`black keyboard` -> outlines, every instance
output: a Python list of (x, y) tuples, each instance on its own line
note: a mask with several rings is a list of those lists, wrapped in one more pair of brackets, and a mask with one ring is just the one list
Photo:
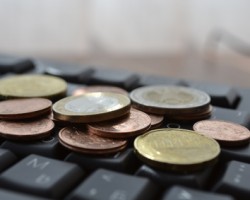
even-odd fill
[[(118, 153), (107, 156), (94, 156), (77, 153), (67, 149), (60, 144), (57, 135), (59, 129), (55, 129), (54, 135), (42, 140), (31, 142), (22, 142), (0, 139), (0, 199), (22, 200), (35, 199), (50, 199), (129, 200), (151, 200), (155, 199), (164, 200), (230, 200), (234, 199), (245, 200), (250, 200), (250, 145), (222, 148), (219, 160), (215, 166), (205, 168), (199, 171), (183, 174), (160, 170), (147, 165), (138, 159), (133, 150), (133, 145), (129, 145), (126, 149)], [(71, 95), (75, 89), (86, 85), (108, 85), (117, 86), (129, 91), (141, 86), (162, 84), (183, 86), (195, 88), (204, 91), (210, 95), (213, 108), (210, 118), (231, 121), (250, 128), (250, 89), (186, 80), (180, 80), (168, 77), (154, 76), (119, 70), (109, 69), (93, 66), (83, 66), (65, 63), (44, 61), (33, 59), (14, 58), (7, 56), (0, 56), (0, 71), (1, 77), (12, 76), (29, 73), (48, 74), (60, 77), (67, 81), (68, 85), (67, 95)], [(176, 127), (192, 130), (193, 122), (184, 122), (170, 121), (166, 119), (162, 127)]]

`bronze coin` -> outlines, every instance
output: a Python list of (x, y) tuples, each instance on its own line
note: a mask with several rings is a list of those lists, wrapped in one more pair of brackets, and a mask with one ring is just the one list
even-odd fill
[(52, 102), (50, 100), (43, 98), (28, 98), (26, 99), (14, 99), (2, 101), (0, 103), (0, 119), (9, 120), (15, 120), (31, 118), (43, 115), (44, 114), (49, 114), (51, 111)]
[(89, 124), (88, 127), (90, 132), (100, 136), (102, 137), (113, 138), (127, 138), (136, 136), (146, 132), (150, 127), (151, 123), (151, 118), (145, 113), (141, 111), (135, 109), (131, 109), (129, 114), (125, 117), (114, 119), (116, 120), (105, 121), (97, 123)]
[(202, 120), (204, 121), (200, 121), (196, 122), (193, 126), (193, 129), (197, 132), (206, 136), (211, 137), (218, 141), (221, 145), (230, 146), (237, 146), (249, 143), (250, 138), (250, 134), (249, 130), (245, 127), (241, 125), (234, 123), (225, 121), (215, 120)]
[(101, 154), (114, 153), (119, 151), (125, 148), (127, 144), (127, 140), (117, 140), (105, 138), (100, 137), (93, 134), (91, 134), (86, 130), (80, 130), (79, 128), (73, 127), (68, 127), (61, 129), (59, 132), (59, 140), (61, 144), (65, 146), (65, 147), (77, 152), (89, 154)]
[(151, 125), (150, 129), (152, 129), (150, 130), (158, 128), (163, 124), (164, 118), (164, 116), (162, 115), (151, 114), (147, 113), (151, 119)]
[(74, 96), (85, 94), (91, 92), (112, 92), (121, 94), (128, 95), (128, 92), (127, 91), (123, 89), (118, 87), (112, 86), (96, 85), (98, 86), (88, 86), (75, 89), (72, 94)]
[(54, 124), (52, 120), (45, 118), (40, 118), (42, 119), (28, 120), (24, 120), (16, 122), (12, 121), (0, 121), (0, 135), (5, 138), (9, 139), (18, 140), (29, 140), (40, 139), (46, 137), (50, 134), (54, 127)]

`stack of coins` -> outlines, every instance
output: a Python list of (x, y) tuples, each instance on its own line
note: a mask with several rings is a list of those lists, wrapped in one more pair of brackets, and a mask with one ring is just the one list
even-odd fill
[(153, 86), (146, 86), (138, 88), (134, 90), (130, 93), (130, 97), (132, 101), (134, 107), (138, 109), (148, 113), (165, 115), (167, 119), (177, 120), (184, 121), (195, 121), (208, 118), (211, 114), (212, 108), (210, 104), (211, 99), (209, 95), (202, 91), (190, 88), (178, 86), (157, 85)]
[(25, 98), (23, 99), (14, 99), (2, 101), (0, 103), (0, 136), (1, 136), (7, 139), (16, 140), (35, 140), (39, 139), (44, 138), (50, 135), (54, 127), (54, 122), (46, 117), (51, 113), (51, 109), (52, 103), (50, 100), (42, 98)]

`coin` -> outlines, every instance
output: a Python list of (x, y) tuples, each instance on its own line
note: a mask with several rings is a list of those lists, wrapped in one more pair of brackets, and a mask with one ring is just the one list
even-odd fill
[(204, 121), (200, 121), (196, 122), (193, 126), (193, 129), (199, 133), (206, 136), (211, 137), (218, 141), (221, 145), (230, 146), (238, 146), (249, 143), (250, 139), (250, 132), (246, 127), (242, 126), (242, 125), (227, 121), (215, 120), (202, 120)]
[(42, 119), (29, 120), (25, 120), (16, 122), (12, 121), (0, 121), (0, 135), (5, 138), (15, 140), (31, 140), (40, 139), (46, 137), (50, 134), (54, 127), (54, 125), (53, 121), (46, 118), (42, 118)]
[(72, 94), (75, 96), (78, 95), (80, 95), (91, 92), (112, 92), (121, 94), (126, 95), (128, 95), (128, 92), (125, 90), (121, 88), (113, 86), (108, 86), (100, 85), (98, 86), (88, 86), (75, 89)]
[(120, 94), (110, 93), (97, 92), (93, 93), (87, 93), (83, 95), (66, 97), (58, 101), (52, 106), (54, 118), (58, 120), (67, 121), (78, 123), (86, 123), (102, 121), (116, 118), (122, 116), (126, 114), (130, 111), (130, 100), (127, 96)]
[(88, 128), (90, 132), (102, 137), (113, 138), (126, 138), (133, 137), (139, 135), (143, 133), (149, 129), (151, 124), (151, 118), (145, 113), (135, 109), (131, 109), (130, 114), (129, 112), (128, 116), (113, 120), (96, 123), (95, 123), (88, 125)]
[(43, 115), (44, 114), (49, 114), (51, 111), (52, 102), (50, 100), (42, 98), (30, 98), (28, 99), (14, 99), (2, 101), (0, 103), (0, 119), (10, 120), (14, 120), (31, 118)]
[(39, 97), (46, 98), (53, 100), (60, 98), (66, 95), (67, 85), (67, 84), (64, 80), (60, 78), (47, 75), (28, 74), (30, 75), (19, 75), (8, 77), (5, 78), (0, 80), (0, 95), (2, 99), (21, 98)]
[(105, 138), (100, 137), (93, 134), (91, 134), (85, 130), (81, 130), (75, 127), (68, 127), (61, 129), (59, 132), (59, 140), (61, 144), (65, 146), (65, 147), (77, 152), (89, 154), (105, 154), (114, 153), (123, 150), (126, 146), (128, 141), (124, 140), (117, 140)]
[(148, 112), (148, 114), (151, 119), (151, 124), (150, 129), (154, 129), (158, 128), (162, 125), (164, 120), (164, 116), (163, 115), (149, 114)]
[(155, 167), (167, 170), (177, 171), (182, 172), (188, 172), (192, 171), (199, 170), (207, 166), (212, 165), (216, 162), (220, 152), (220, 147), (218, 143), (213, 139), (196, 133), (196, 132), (183, 129), (166, 129), (156, 129), (148, 132), (140, 136), (135, 139), (134, 144), (135, 151), (139, 158), (146, 163)]
[(178, 86), (157, 85), (153, 86), (146, 86), (138, 88), (134, 90), (130, 93), (130, 97), (135, 107), (141, 110), (149, 113), (158, 114), (171, 114), (173, 115), (187, 113), (202, 112), (207, 109), (207, 107), (210, 103), (211, 99), (209, 95), (202, 91), (190, 88)]

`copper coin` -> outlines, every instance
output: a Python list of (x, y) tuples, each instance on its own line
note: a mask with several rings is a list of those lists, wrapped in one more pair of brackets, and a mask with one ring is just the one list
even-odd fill
[(42, 98), (28, 98), (26, 99), (14, 99), (2, 101), (0, 103), (0, 119), (11, 120), (24, 119), (36, 117), (51, 112), (51, 109), (52, 103), (50, 100)]
[(160, 115), (153, 114), (149, 114), (147, 113), (151, 119), (151, 125), (150, 129), (154, 129), (158, 128), (162, 125), (164, 120), (164, 116)]
[(29, 140), (40, 139), (46, 137), (50, 134), (54, 127), (54, 124), (52, 120), (45, 118), (40, 118), (42, 119), (30, 120), (25, 120), (16, 122), (12, 121), (0, 121), (0, 135), (5, 138), (9, 139), (18, 140)]
[(199, 133), (209, 137), (211, 137), (218, 141), (221, 145), (230, 146), (236, 146), (248, 143), (250, 139), (250, 134), (249, 130), (245, 127), (235, 123), (225, 121), (215, 120), (204, 120), (202, 121), (197, 122), (193, 125), (193, 129)]
[(145, 113), (141, 111), (135, 109), (131, 109), (129, 114), (125, 117), (119, 118), (115, 120), (105, 121), (88, 125), (89, 130), (92, 134), (93, 133), (102, 137), (113, 138), (127, 138), (139, 135), (146, 132), (150, 127), (151, 125), (151, 118)]
[(128, 95), (128, 92), (125, 90), (121, 88), (113, 86), (107, 86), (99, 85), (101, 86), (97, 85), (99, 86), (89, 86), (78, 88), (75, 90), (74, 90), (72, 94), (75, 96), (80, 95), (91, 92), (112, 92), (121, 94)]
[(119, 151), (125, 148), (127, 144), (127, 140), (117, 140), (99, 137), (93, 134), (91, 134), (85, 130), (80, 130), (79, 128), (73, 127), (67, 127), (62, 129), (61, 129), (59, 133), (59, 140), (61, 144), (65, 146), (65, 147), (77, 152), (91, 154), (101, 154), (114, 153)]

